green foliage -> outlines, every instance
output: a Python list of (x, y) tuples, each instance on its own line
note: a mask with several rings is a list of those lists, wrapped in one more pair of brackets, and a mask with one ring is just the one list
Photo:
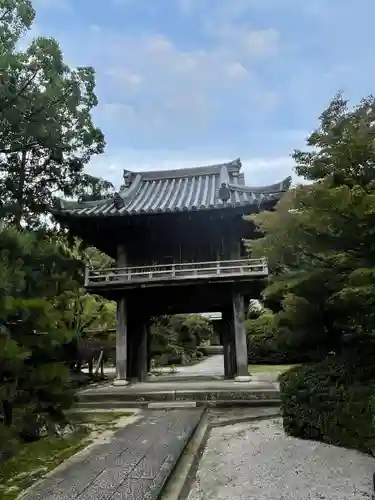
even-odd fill
[(375, 359), (375, 349), (373, 344), (364, 343), (363, 345), (350, 346), (339, 355), (329, 357), (319, 363), (297, 367), (285, 373), (280, 376), (282, 411), (285, 431), (296, 437), (320, 440), (332, 444), (358, 449), (362, 451), (369, 452), (375, 448), (375, 381), (373, 370)]
[(206, 341), (213, 338), (213, 331), (211, 323), (206, 319), (199, 315), (175, 315), (173, 316), (164, 316), (154, 320), (151, 327), (151, 355), (159, 364), (179, 364), (185, 361), (196, 358), (202, 355), (199, 346)]
[(37, 415), (46, 413), (55, 415), (71, 405), (73, 399), (67, 367), (62, 362), (62, 346), (71, 340), (71, 333), (63, 327), (58, 309), (52, 303), (57, 293), (63, 294), (82, 274), (81, 265), (64, 254), (59, 244), (45, 239), (36, 233), (21, 231), (5, 226), (0, 232), (0, 274), (2, 278), (0, 293), (0, 323), (1, 327), (0, 342), (0, 399), (2, 403), (5, 424), (11, 426), (13, 422), (13, 412), (15, 408), (24, 408), (29, 413)]
[(328, 346), (324, 350), (322, 344), (317, 349), (316, 342), (316, 338), (306, 336), (303, 330), (293, 330), (284, 322), (280, 321), (280, 315), (275, 315), (269, 310), (265, 310), (258, 318), (246, 320), (246, 324), (248, 344), (248, 358), (249, 364), (291, 364), (320, 359), (326, 355), (328, 351)]
[[(316, 364), (295, 369), (281, 376), (282, 402), (285, 430), (293, 435), (321, 440), (368, 451), (374, 447), (375, 379), (373, 375), (374, 360), (375, 296), (374, 264), (375, 258), (375, 99), (371, 95), (351, 110), (342, 95), (337, 95), (320, 117), (320, 125), (307, 140), (308, 151), (295, 151), (293, 157), (296, 162), (296, 173), (312, 183), (308, 185), (297, 186), (282, 200), (274, 213), (260, 214), (253, 217), (263, 237), (249, 245), (254, 256), (267, 255), (273, 276), (264, 293), (264, 301), (275, 313), (269, 326), (265, 324), (263, 346), (267, 342), (281, 346), (285, 339), (290, 346), (298, 347), (303, 355), (307, 355), (310, 349), (319, 349), (324, 356), (330, 349), (340, 354)], [(269, 340), (273, 331), (274, 340)]]
[(83, 338), (88, 330), (104, 330), (116, 328), (116, 302), (108, 301), (98, 296), (85, 293), (83, 289), (79, 288), (58, 296), (56, 300), (56, 305), (61, 312), (61, 320), (66, 330), (70, 332), (75, 338)]
[(2, 71), (0, 78), (0, 104), (1, 120), (0, 143), (0, 197), (2, 201), (1, 215), (21, 227), (21, 223), (36, 226), (42, 223), (41, 214), (47, 214), (57, 192), (69, 197), (73, 196), (94, 195), (112, 190), (113, 186), (109, 183), (86, 174), (83, 170), (91, 157), (104, 151), (104, 138), (102, 132), (93, 124), (91, 113), (97, 104), (94, 70), (89, 67), (69, 68), (64, 61), (58, 42), (52, 38), (44, 37), (35, 38), (23, 52), (15, 48), (21, 36), (30, 29), (35, 15), (29, 0), (0, 0), (0, 23), (1, 43), (0, 60)]
[(375, 257), (375, 154), (373, 145), (374, 133), (375, 100), (372, 96), (362, 101), (359, 106), (350, 110), (342, 95), (337, 95), (320, 118), (320, 126), (307, 140), (308, 152), (295, 151), (296, 173), (302, 175), (314, 184), (297, 187), (282, 200), (274, 213), (260, 214), (253, 217), (264, 236), (250, 245), (254, 256), (263, 255), (268, 256), (273, 278), (264, 293), (264, 300), (275, 310), (277, 330), (282, 333), (281, 325), (315, 340), (318, 347), (339, 349), (346, 336), (372, 336), (375, 326), (375, 282), (373, 278), (373, 264)]
[[(0, 4), (1, 21), (0, 44), (1, 56), (11, 53), (22, 36), (30, 29), (35, 17), (35, 12), (32, 6), (31, 0), (3, 0)], [(2, 108), (0, 107), (0, 112)]]
[(46, 215), (58, 192), (66, 197), (90, 198), (95, 199), (109, 194), (113, 189), (112, 184), (84, 173), (84, 168), (93, 156), (104, 151), (104, 138), (102, 132), (94, 125), (91, 114), (97, 104), (94, 69), (88, 67), (70, 68), (64, 61), (58, 42), (48, 37), (37, 37), (26, 48), (20, 49), (21, 38), (32, 28), (35, 13), (30, 0), (0, 0), (0, 122), (0, 215), (2, 222), (0, 230), (0, 416), (6, 426), (0, 426), (0, 458), (5, 459), (14, 448), (14, 437), (19, 435), (28, 439), (40, 437), (42, 428), (49, 428), (49, 423), (64, 420), (63, 411), (72, 404), (73, 396), (67, 347), (75, 343), (88, 328), (106, 328), (114, 326), (115, 306), (111, 302), (83, 293), (84, 264), (95, 262), (107, 268), (110, 260), (94, 249), (87, 249), (78, 241), (68, 241), (65, 237), (46, 230), (51, 228)]

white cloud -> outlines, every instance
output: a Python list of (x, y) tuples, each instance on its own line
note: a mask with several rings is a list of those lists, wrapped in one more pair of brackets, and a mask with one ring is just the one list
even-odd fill
[(110, 77), (114, 77), (127, 87), (130, 87), (134, 89), (139, 87), (145, 79), (141, 75), (136, 73), (130, 72), (125, 69), (114, 68), (110, 69), (104, 71), (104, 73)]
[[(94, 157), (87, 170), (94, 175), (100, 176), (110, 181), (118, 188), (122, 182), (122, 174), (124, 169), (135, 171), (162, 170), (197, 167), (198, 166), (211, 165), (234, 160), (235, 156), (231, 157), (221, 156), (212, 156), (208, 154), (192, 154), (187, 151), (180, 151), (176, 152), (172, 151), (153, 150), (149, 152), (125, 149), (119, 151), (106, 153), (105, 155)], [(251, 186), (259, 186), (276, 183), (293, 174), (293, 167), (294, 163), (291, 157), (275, 157), (253, 158), (246, 156), (241, 159), (243, 165), (242, 170), (245, 174), (246, 183)]]
[(251, 57), (266, 57), (276, 55), (278, 51), (279, 43), (280, 39), (279, 34), (276, 30), (272, 29), (256, 30), (249, 31), (243, 34), (240, 38), (240, 42), (244, 49), (247, 55)]
[(232, 62), (227, 65), (225, 69), (227, 75), (236, 80), (240, 79), (245, 78), (248, 76), (248, 72), (244, 66), (241, 63), (237, 62)]
[(184, 15), (189, 15), (194, 9), (195, 5), (195, 0), (174, 0), (177, 2), (180, 13)]
[(220, 34), (217, 30), (205, 48), (184, 48), (167, 36), (159, 33), (134, 35), (127, 35), (101, 30), (100, 38), (93, 32), (89, 44), (92, 60), (102, 60), (102, 67), (97, 68), (98, 76), (107, 75), (103, 82), (106, 88), (99, 97), (102, 104), (107, 104), (111, 95), (120, 96), (116, 103), (120, 110), (123, 105), (134, 107), (135, 113), (126, 115), (128, 120), (134, 119), (134, 123), (128, 122), (129, 127), (143, 128), (144, 135), (161, 134), (164, 127), (181, 127), (181, 131), (185, 133), (188, 128), (200, 129), (216, 119), (216, 112), (222, 107), (223, 99), (228, 101), (234, 97), (238, 100), (243, 99), (241, 110), (249, 109), (253, 114), (260, 110), (264, 100), (264, 113), (272, 112), (272, 104), (276, 103), (275, 98), (271, 101), (269, 93), (265, 93), (254, 74), (252, 64), (261, 58), (270, 57), (276, 53), (279, 42), (278, 32), (271, 30), (236, 30), (234, 26), (227, 26)]

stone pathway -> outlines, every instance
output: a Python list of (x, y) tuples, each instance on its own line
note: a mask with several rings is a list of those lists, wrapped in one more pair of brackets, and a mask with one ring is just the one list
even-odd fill
[(283, 431), (281, 419), (272, 419), (234, 425), (213, 429), (198, 468), (197, 474), (187, 500), (360, 500), (371, 499), (372, 487), (372, 477), (375, 470), (375, 460), (371, 457), (355, 451), (289, 437)]
[[(224, 359), (223, 355), (213, 355), (191, 366), (178, 366), (171, 375), (172, 367), (164, 367), (156, 368), (155, 371), (165, 376), (173, 375), (173, 378), (184, 377), (199, 377), (201, 376), (224, 377)], [(104, 370), (105, 375), (111, 377), (115, 377), (116, 373), (116, 369), (113, 367), (105, 367)], [(83, 372), (88, 374), (88, 370), (86, 367)]]
[(94, 446), (89, 453), (77, 461), (73, 460), (32, 489), (22, 498), (26, 500), (156, 500), (165, 482), (181, 454), (188, 440), (200, 421), (202, 410), (189, 410), (153, 411), (144, 413), (141, 419), (116, 433), (110, 442)]
[(194, 377), (205, 376), (220, 377), (224, 377), (224, 355), (213, 355), (193, 365), (189, 366), (182, 366), (178, 367), (178, 371), (175, 373), (175, 377), (183, 376), (185, 377), (189, 376)]

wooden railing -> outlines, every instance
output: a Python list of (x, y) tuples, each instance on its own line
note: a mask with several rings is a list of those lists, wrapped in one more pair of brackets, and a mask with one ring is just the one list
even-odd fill
[(162, 265), (135, 267), (112, 268), (96, 270), (87, 268), (86, 273), (85, 286), (102, 285), (112, 283), (125, 283), (152, 282), (162, 280), (177, 280), (203, 278), (238, 276), (249, 276), (264, 277), (268, 276), (268, 269), (267, 262), (265, 258), (259, 259), (247, 259), (204, 262), (180, 263), (166, 265)]

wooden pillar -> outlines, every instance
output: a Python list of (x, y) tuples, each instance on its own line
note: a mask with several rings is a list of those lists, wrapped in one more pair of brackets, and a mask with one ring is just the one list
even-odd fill
[(117, 253), (116, 266), (120, 268), (125, 267), (127, 266), (128, 262), (126, 249), (124, 245), (118, 245), (117, 249)]
[(137, 373), (139, 381), (143, 382), (147, 380), (148, 372), (148, 348), (149, 326), (149, 319), (147, 318), (143, 323), (140, 332), (140, 337), (138, 347), (138, 364), (137, 369), (138, 373)]
[(230, 348), (229, 341), (228, 328), (227, 324), (224, 323), (224, 320), (221, 320), (222, 324), (222, 328), (221, 335), (224, 354), (224, 376), (226, 379), (230, 378), (230, 371), (231, 373), (230, 364)]
[(223, 344), (222, 340), (221, 336), (222, 337), (220, 326), (222, 320), (214, 320), (216, 321), (212, 321), (212, 326), (214, 334), (214, 342), (215, 343), (211, 342), (211, 345), (221, 345)]
[(116, 333), (116, 378), (113, 384), (119, 386), (124, 386), (128, 384), (127, 377), (127, 317), (126, 302), (125, 297), (120, 297), (117, 301), (117, 310)]
[(248, 373), (248, 361), (247, 342), (245, 324), (245, 311), (244, 298), (241, 293), (235, 292), (232, 297), (234, 324), (234, 333), (236, 352), (237, 375), (235, 380), (239, 382), (246, 382), (250, 381), (250, 377)]
[(235, 351), (235, 343), (233, 337), (234, 330), (233, 329), (233, 315), (231, 310), (227, 308), (222, 314), (223, 329), (224, 363), (224, 367), (225, 377), (230, 379), (234, 378), (236, 374)]
[(134, 381), (137, 379), (137, 368), (136, 364), (137, 360), (137, 344), (136, 346), (137, 338), (137, 325), (134, 320), (134, 316), (129, 310), (128, 325), (127, 346), (128, 354), (127, 365), (127, 369), (128, 379)]
[[(113, 384), (115, 385), (124, 386), (128, 384), (127, 375), (127, 369), (128, 359), (127, 352), (128, 348), (127, 331), (128, 327), (127, 306), (125, 296), (121, 296), (117, 300), (116, 335), (116, 378)], [(117, 249), (117, 261), (116, 263), (117, 267), (125, 267), (127, 263), (126, 249), (123, 245), (119, 245)]]
[(142, 319), (138, 315), (138, 309), (133, 301), (129, 301), (128, 305), (129, 309), (128, 318), (128, 337), (127, 341), (128, 351), (128, 379), (137, 382), (139, 379), (139, 346), (140, 342), (143, 323), (142, 324)]
[(148, 326), (149, 326), (147, 338), (147, 373), (150, 374), (151, 370), (152, 353), (151, 352), (151, 337), (150, 322)]
[(230, 367), (231, 371), (230, 374), (231, 374), (230, 378), (234, 379), (237, 373), (237, 360), (236, 353), (237, 351), (235, 339), (235, 332), (234, 327), (233, 314), (231, 314), (229, 324), (229, 331), (230, 353)]

